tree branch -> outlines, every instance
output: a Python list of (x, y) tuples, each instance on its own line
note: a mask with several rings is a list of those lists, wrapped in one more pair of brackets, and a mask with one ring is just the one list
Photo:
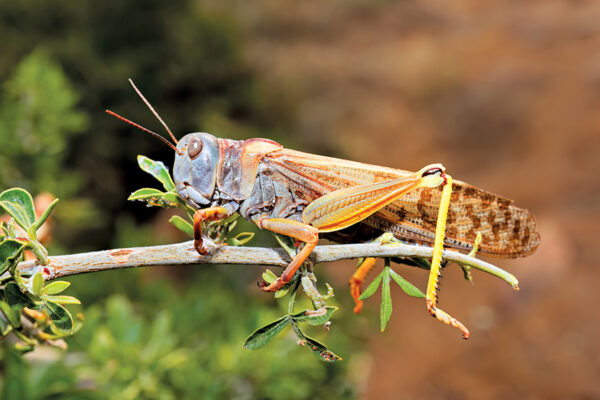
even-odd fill
[[(48, 265), (42, 266), (36, 261), (21, 262), (18, 267), (22, 274), (29, 275), (41, 271), (47, 280), (73, 275), (115, 269), (138, 267), (201, 264), (232, 264), (286, 266), (291, 260), (282, 248), (269, 248), (210, 245), (208, 255), (202, 256), (195, 251), (192, 240), (176, 244), (119, 249), (50, 257)], [(316, 263), (327, 262), (345, 259), (367, 257), (394, 257), (405, 258), (416, 257), (431, 258), (434, 250), (430, 247), (395, 243), (391, 245), (384, 245), (377, 243), (363, 243), (359, 244), (329, 245), (317, 246), (309, 258)], [(513, 275), (485, 261), (454, 251), (444, 250), (443, 259), (472, 267), (491, 274), (504, 280), (518, 291), (518, 281)]]

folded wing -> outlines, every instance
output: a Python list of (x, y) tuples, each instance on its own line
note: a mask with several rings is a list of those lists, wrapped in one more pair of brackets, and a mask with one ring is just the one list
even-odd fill
[[(455, 179), (448, 216), (445, 246), (457, 249), (470, 250), (478, 232), (481, 232), (483, 239), (479, 249), (481, 253), (502, 257), (521, 257), (533, 253), (539, 244), (540, 238), (533, 216), (526, 210), (514, 206), (512, 201), (482, 190)], [(287, 183), (297, 196), (310, 202), (335, 190), (354, 186), (399, 179), (410, 176), (411, 172), (300, 152), (288, 149), (281, 149), (269, 153), (263, 161), (269, 163)], [(417, 188), (360, 222), (378, 231), (389, 232), (399, 239), (422, 244), (433, 244), (437, 214), (442, 188)]]

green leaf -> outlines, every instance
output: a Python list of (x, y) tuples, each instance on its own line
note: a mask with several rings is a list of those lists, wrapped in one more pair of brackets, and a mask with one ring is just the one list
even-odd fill
[(53, 200), (35, 223), (35, 228), (36, 230), (40, 228), (52, 212), (56, 206), (59, 200), (58, 198), (57, 198)]
[(4, 289), (4, 294), (7, 302), (10, 306), (19, 310), (25, 307), (34, 307), (35, 303), (30, 299), (28, 295), (22, 292), (19, 287), (15, 282), (8, 282)]
[(20, 309), (11, 307), (7, 302), (0, 300), (0, 310), (7, 320), (11, 325), (17, 328), (21, 326), (21, 316)]
[(193, 231), (193, 227), (190, 223), (179, 216), (174, 216), (169, 219), (170, 223), (190, 237), (194, 237)]
[(52, 330), (57, 334), (71, 334), (73, 330), (73, 322), (72, 317), (68, 310), (59, 304), (48, 302), (45, 304), (45, 308), (50, 318)]
[(304, 344), (316, 355), (323, 361), (328, 362), (333, 362), (342, 360), (342, 358), (328, 349), (326, 346), (315, 340), (305, 335), (304, 334), (304, 339), (305, 343)]
[(330, 306), (327, 306), (315, 311), (311, 310), (306, 310), (298, 313), (291, 316), (296, 322), (307, 322), (312, 325), (321, 325), (326, 323), (330, 319), (332, 315), (338, 308)]
[[(1, 310), (3, 309), (0, 305), (0, 339), (1, 339), (7, 335), (12, 330), (12, 326), (7, 318)], [(8, 308), (8, 305), (4, 306)]]
[(164, 192), (154, 188), (142, 188), (132, 193), (128, 198), (129, 201), (139, 200), (142, 201), (149, 201), (151, 200), (158, 201), (163, 197)]
[(382, 273), (383, 274), (382, 283), (382, 292), (380, 313), (381, 331), (383, 332), (388, 322), (391, 317), (392, 311), (392, 305), (390, 289), (390, 267), (385, 267)]
[(390, 269), (390, 275), (392, 279), (396, 282), (407, 295), (418, 298), (425, 298), (425, 294), (419, 289), (411, 283), (406, 280), (401, 276), (394, 271)]
[(264, 281), (270, 284), (277, 280), (277, 276), (269, 269), (267, 269), (262, 273), (262, 277)]
[(30, 194), (26, 190), (19, 188), (14, 188), (3, 191), (0, 195), (0, 205), (17, 223), (22, 228), (26, 231), (35, 223), (36, 218), (33, 200)]
[(72, 296), (62, 295), (55, 296), (49, 295), (43, 295), (40, 297), (44, 300), (49, 301), (54, 303), (65, 304), (81, 304), (80, 300)]
[(301, 330), (297, 322), (292, 319), (291, 323), (293, 330), (298, 337), (301, 341), (301, 345), (309, 346), (307, 347), (323, 361), (332, 362), (342, 360), (342, 358), (331, 351), (324, 345), (317, 341), (305, 335)]
[(64, 281), (53, 281), (44, 287), (44, 291), (43, 289), (44, 294), (51, 295), (58, 294), (62, 292), (67, 289), (70, 285), (70, 282)]
[[(26, 249), (30, 250), (35, 256), (41, 265), (48, 265), (48, 252), (45, 248), (41, 243), (34, 239), (35, 240), (29, 240), (26, 244)], [(31, 238), (34, 233), (30, 232), (29, 234)]]
[(163, 200), (169, 207), (173, 207), (186, 208), (186, 204), (176, 192), (166, 192), (163, 196)]
[(254, 237), (255, 233), (253, 232), (243, 232), (241, 233), (240, 233), (230, 240), (231, 245), (237, 246), (241, 246), (245, 244), (251, 240)]
[(274, 295), (274, 298), (277, 299), (284, 297), (288, 292), (291, 287), (292, 286), (288, 285), (276, 291)]
[(35, 346), (30, 343), (26, 343), (19, 342), (15, 343), (14, 348), (15, 352), (20, 355), (24, 355), (24, 354), (34, 350)]
[(20, 242), (16, 240), (12, 239), (6, 239), (0, 243), (0, 276), (9, 269), (13, 263), (17, 261), (20, 257), (25, 246)]
[(295, 333), (301, 341), (301, 345), (309, 346), (307, 347), (323, 361), (332, 362), (343, 359), (331, 351), (324, 345), (317, 341), (305, 335), (301, 330), (299, 326), (296, 321), (292, 320), (291, 324)]
[(44, 285), (44, 280), (43, 276), (41, 272), (37, 272), (31, 279), (32, 279), (31, 284), (31, 291), (34, 296), (38, 297), (42, 294), (42, 290)]
[(427, 259), (420, 257), (411, 257), (410, 260), (411, 261), (415, 263), (418, 268), (427, 269), (428, 271), (431, 267), (431, 264)]
[(163, 184), (164, 188), (168, 191), (175, 190), (175, 185), (170, 175), (166, 166), (160, 161), (154, 161), (147, 157), (138, 154), (137, 160), (139, 165), (142, 170), (152, 175)]
[(270, 341), (285, 328), (290, 320), (290, 317), (286, 315), (271, 323), (258, 329), (247, 338), (244, 345), (244, 348), (254, 350), (262, 347)]
[(177, 207), (186, 209), (186, 205), (176, 192), (163, 192), (157, 189), (151, 188), (144, 188), (136, 191), (129, 196), (128, 200), (132, 201), (137, 200), (147, 202), (149, 206), (168, 207)]
[(366, 289), (361, 295), (358, 300), (364, 300), (372, 296), (377, 290), (382, 280), (383, 275), (383, 271), (370, 283)]

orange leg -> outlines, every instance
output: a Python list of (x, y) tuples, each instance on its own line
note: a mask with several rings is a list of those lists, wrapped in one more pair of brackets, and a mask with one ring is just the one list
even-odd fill
[(363, 305), (363, 301), (359, 299), (361, 292), (361, 286), (365, 278), (375, 265), (376, 259), (372, 257), (367, 257), (363, 261), (352, 276), (349, 282), (351, 295), (355, 302), (354, 313), (357, 314), (362, 310)]
[(298, 269), (310, 254), (315, 247), (318, 241), (318, 229), (309, 225), (297, 221), (279, 218), (265, 218), (257, 221), (257, 225), (262, 229), (265, 229), (291, 237), (306, 243), (303, 248), (294, 258), (279, 278), (269, 285), (264, 285), (260, 288), (266, 292), (273, 292), (278, 290), (284, 285), (290, 281)]
[(194, 217), (193, 229), (194, 233), (194, 246), (196, 250), (199, 254), (204, 255), (208, 254), (207, 250), (203, 247), (202, 230), (202, 221), (210, 221), (222, 219), (227, 218), (230, 214), (226, 208), (219, 206), (216, 207), (211, 207), (204, 209), (200, 209), (195, 212)]

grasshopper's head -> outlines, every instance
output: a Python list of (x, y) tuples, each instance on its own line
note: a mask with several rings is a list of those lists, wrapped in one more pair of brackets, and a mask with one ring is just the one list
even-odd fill
[(219, 146), (217, 138), (207, 133), (191, 133), (186, 135), (178, 141), (173, 172), (173, 176), (178, 194), (189, 204), (195, 208), (202, 208), (210, 203), (216, 185), (217, 171), (217, 166), (219, 158)]
[(178, 141), (169, 128), (156, 111), (135, 85), (131, 79), (128, 80), (136, 92), (164, 127), (175, 144), (170, 142), (165, 138), (109, 110), (106, 112), (156, 137), (162, 141), (176, 152), (173, 175), (177, 192), (187, 203), (196, 208), (200, 208), (209, 204), (215, 189), (217, 174), (217, 167), (219, 159), (219, 146), (218, 139), (207, 133), (192, 133), (188, 134)]

